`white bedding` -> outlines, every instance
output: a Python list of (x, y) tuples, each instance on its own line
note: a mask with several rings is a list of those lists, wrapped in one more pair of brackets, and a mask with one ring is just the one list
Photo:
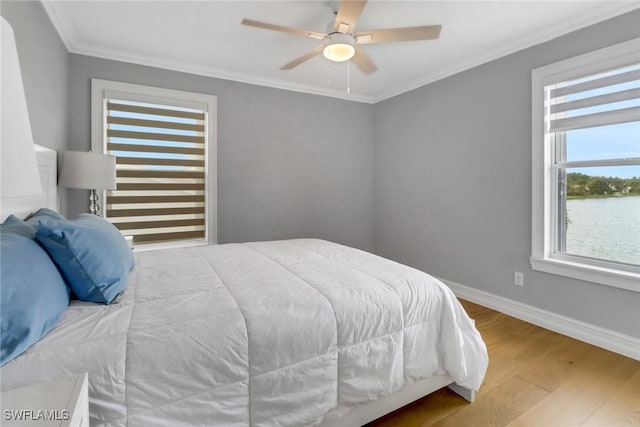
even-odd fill
[(352, 407), (392, 393), (412, 381), (447, 372), (458, 384), (477, 391), (485, 374), (488, 358), (483, 340), (451, 291), (437, 280), (427, 274), (365, 252), (321, 240), (305, 239), (235, 244), (136, 253), (137, 268), (131, 275), (129, 287), (117, 304), (106, 306), (73, 301), (57, 327), (20, 357), (0, 368), (2, 390), (82, 372), (89, 372), (91, 426), (219, 426), (316, 425), (346, 413)]

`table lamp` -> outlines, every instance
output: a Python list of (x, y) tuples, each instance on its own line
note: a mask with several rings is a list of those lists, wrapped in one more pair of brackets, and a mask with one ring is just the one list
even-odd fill
[(90, 213), (99, 215), (100, 209), (96, 189), (105, 190), (112, 190), (116, 189), (116, 160), (115, 156), (92, 153), (93, 152), (65, 151), (63, 159), (62, 168), (59, 179), (59, 185), (70, 188), (90, 189)]

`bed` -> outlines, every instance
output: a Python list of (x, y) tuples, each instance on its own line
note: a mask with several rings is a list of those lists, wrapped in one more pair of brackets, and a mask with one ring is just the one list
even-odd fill
[[(422, 272), (360, 250), (317, 239), (291, 240), (218, 245), (140, 252), (135, 253), (136, 268), (129, 275), (127, 289), (115, 303), (109, 305), (72, 301), (55, 328), (20, 356), (0, 368), (2, 391), (42, 381), (89, 372), (91, 426), (207, 425), (234, 426), (362, 425), (446, 385), (470, 401), (481, 384), (488, 364), (486, 348), (476, 328), (451, 291), (438, 280)], [(40, 156), (41, 170), (50, 171), (56, 161)], [(38, 203), (54, 203), (48, 193), (55, 190), (55, 179)]]

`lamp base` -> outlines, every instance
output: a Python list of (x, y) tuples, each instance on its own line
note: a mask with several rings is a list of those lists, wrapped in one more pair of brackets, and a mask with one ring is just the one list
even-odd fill
[(99, 216), (101, 216), (100, 211), (101, 207), (99, 203), (98, 202), (98, 197), (97, 193), (95, 189), (91, 189), (90, 192), (90, 198), (89, 196), (90, 203), (89, 207), (90, 209), (90, 213)]

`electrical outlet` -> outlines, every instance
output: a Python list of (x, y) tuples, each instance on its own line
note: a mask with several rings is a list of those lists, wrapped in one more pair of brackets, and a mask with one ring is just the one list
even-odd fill
[(522, 272), (520, 272), (516, 271), (514, 274), (514, 284), (518, 286), (524, 286), (524, 276)]

